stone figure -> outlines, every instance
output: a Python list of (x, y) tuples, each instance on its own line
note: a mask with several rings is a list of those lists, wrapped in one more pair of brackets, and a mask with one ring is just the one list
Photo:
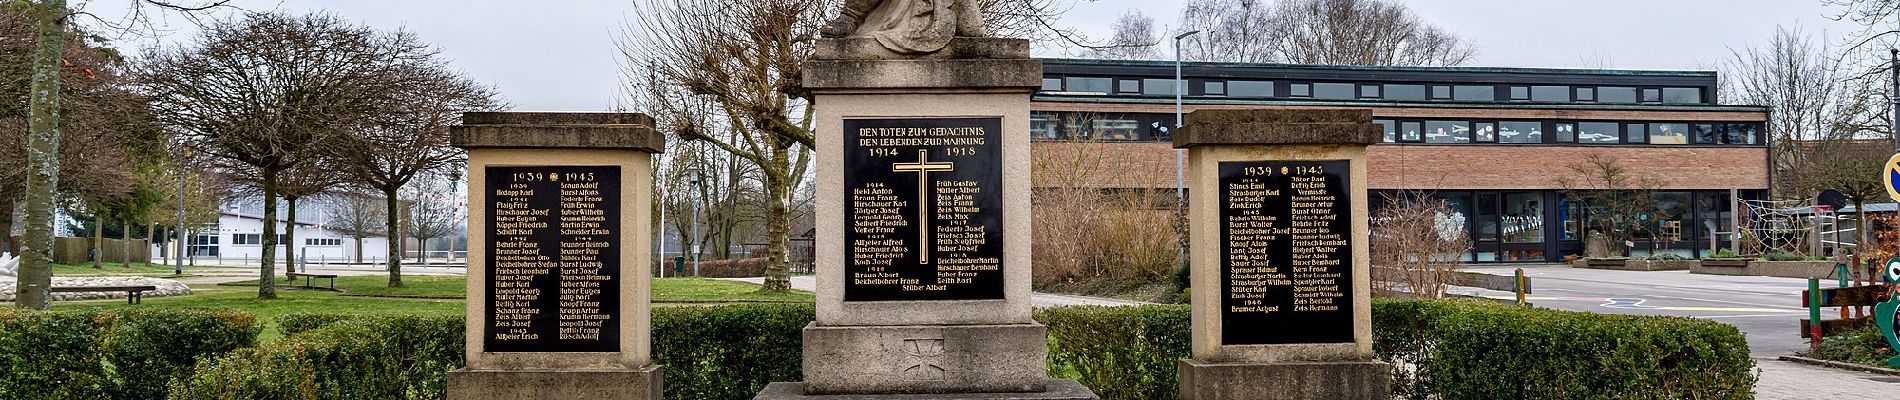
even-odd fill
[(989, 37), (975, 0), (847, 0), (837, 18), (829, 22), (820, 32), (828, 38), (867, 37), (876, 39), (883, 47), (898, 54), (911, 55), (929, 54), (942, 50), (954, 37)]
[(7, 253), (0, 253), (0, 282), (12, 282), (17, 281), (18, 268), (20, 263), (20, 258)]

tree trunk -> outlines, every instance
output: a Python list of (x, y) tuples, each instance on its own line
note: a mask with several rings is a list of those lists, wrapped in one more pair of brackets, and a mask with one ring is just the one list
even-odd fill
[(362, 251), (363, 238), (359, 236), (360, 237), (354, 237), (355, 249), (354, 254), (354, 263), (360, 264), (364, 261), (362, 261), (363, 249)]
[(791, 214), (790, 207), (793, 185), (799, 177), (790, 175), (789, 167), (790, 159), (787, 149), (774, 146), (772, 159), (780, 161), (783, 174), (767, 174), (766, 188), (770, 199), (767, 215), (768, 224), (767, 241), (767, 250), (768, 262), (762, 291), (783, 292), (789, 291), (789, 239)]
[(292, 197), (285, 197), (287, 218), (285, 237), (286, 254), (284, 256), (286, 279), (293, 280), (289, 274), (296, 272), (295, 269), (297, 264), (296, 257), (298, 253), (296, 248), (295, 231), (297, 224), (296, 219), (298, 198)]
[(258, 295), (258, 299), (273, 299), (277, 298), (274, 287), (274, 268), (277, 226), (276, 222), (277, 198), (277, 171), (269, 168), (264, 168), (262, 180), (264, 206), (262, 215), (263, 227), (261, 241), (261, 251), (259, 271), (260, 275)]
[(43, 0), (31, 11), (37, 29), (29, 97), (29, 133), (27, 151), (28, 169), (25, 196), (26, 205), (25, 220), (26, 224), (15, 304), (23, 308), (45, 310), (50, 302), (51, 257), (54, 243), (53, 232), (54, 202), (58, 185), (59, 155), (60, 62), (67, 19), (66, 0)]
[(418, 263), (426, 267), (428, 264), (426, 257), (427, 247), (427, 238), (418, 238)]
[(399, 213), (398, 209), (399, 205), (396, 188), (385, 188), (383, 192), (386, 210), (385, 216), (387, 245), (385, 262), (389, 273), (388, 287), (404, 287), (401, 277), (400, 264), (401, 260), (400, 247)]
[(91, 255), (92, 267), (96, 269), (102, 268), (102, 259), (104, 258), (102, 245), (103, 239), (103, 223), (105, 216), (103, 212), (94, 212), (95, 223), (93, 228), (94, 234), (91, 243)]
[(13, 254), (19, 251), (12, 246), (12, 232), (14, 220), (14, 212), (16, 203), (9, 201), (4, 202), (0, 202), (0, 253), (4, 253)]
[(130, 251), (131, 247), (130, 238), (130, 224), (129, 220), (121, 220), (122, 232), (121, 239), (122, 255), (121, 259), (122, 263), (122, 268), (131, 268), (131, 257), (132, 253)]

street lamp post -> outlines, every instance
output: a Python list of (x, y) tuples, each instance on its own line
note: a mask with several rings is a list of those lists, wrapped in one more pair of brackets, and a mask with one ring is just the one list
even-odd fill
[[(1184, 233), (1181, 226), (1180, 216), (1186, 215), (1183, 209), (1185, 205), (1184, 182), (1184, 160), (1185, 150), (1176, 149), (1175, 155), (1176, 161), (1176, 201), (1175, 205), (1177, 218), (1175, 222), (1177, 232), (1177, 263), (1185, 266), (1186, 262)], [(1181, 41), (1200, 32), (1196, 30), (1178, 34), (1174, 39), (1175, 61), (1175, 125), (1170, 131), (1170, 136), (1178, 134), (1178, 130), (1184, 126), (1183, 117), (1183, 100), (1186, 84), (1182, 76), (1182, 58)]]
[[(700, 276), (700, 255), (703, 244), (699, 240), (702, 238), (699, 233), (699, 203), (695, 202), (693, 221), (693, 231), (694, 245), (692, 246), (694, 267), (692, 275), (696, 277)], [(695, 182), (700, 193), (700, 197), (703, 199), (705, 195), (705, 182), (704, 171), (699, 169), (695, 169)]]
[(174, 259), (174, 275), (182, 275), (182, 269), (187, 251), (186, 239), (184, 228), (185, 222), (184, 218), (185, 212), (185, 166), (184, 147), (180, 145), (180, 157), (178, 161), (178, 169), (177, 190), (175, 194), (178, 198), (177, 220), (175, 233), (176, 241)]

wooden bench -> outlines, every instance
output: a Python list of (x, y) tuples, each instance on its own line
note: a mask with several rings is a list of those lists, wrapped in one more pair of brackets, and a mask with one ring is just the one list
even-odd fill
[(338, 275), (332, 274), (323, 274), (303, 273), (293, 272), (286, 275), (291, 278), (293, 284), (296, 277), (302, 277), (306, 278), (306, 284), (302, 287), (315, 288), (312, 281), (315, 278), (328, 278), (330, 284), (328, 288), (332, 290), (335, 290), (334, 282)]
[(128, 293), (128, 304), (140, 304), (142, 301), (142, 293), (148, 291), (155, 291), (156, 287), (152, 285), (132, 285), (130, 286), (87, 286), (51, 287), (49, 292), (56, 293), (76, 293), (99, 292), (116, 292), (123, 291)]

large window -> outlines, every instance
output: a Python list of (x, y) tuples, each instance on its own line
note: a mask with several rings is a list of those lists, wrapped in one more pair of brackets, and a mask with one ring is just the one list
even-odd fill
[(1401, 122), (1400, 137), (1400, 142), (1417, 142), (1422, 140), (1421, 133), (1422, 130), (1420, 122)]
[(1460, 101), (1496, 101), (1496, 87), (1487, 85), (1483, 86), (1467, 85), (1454, 86), (1453, 95), (1453, 100)]
[(1597, 90), (1597, 101), (1601, 103), (1638, 103), (1638, 96), (1636, 88), (1630, 87), (1599, 87)]
[(1426, 121), (1425, 126), (1426, 132), (1425, 143), (1469, 143), (1471, 139), (1469, 127), (1466, 121)]
[(1058, 133), (1058, 126), (1055, 115), (1050, 113), (1032, 113), (1030, 117), (1030, 127), (1032, 139), (1052, 140), (1059, 138)]
[(1478, 193), (1474, 204), (1476, 232), (1475, 238), (1480, 241), (1497, 241), (1499, 237), (1498, 214), (1498, 193)]
[(1695, 144), (1719, 144), (1720, 136), (1716, 129), (1715, 124), (1701, 123), (1691, 125), (1692, 133), (1691, 135)]
[(1504, 195), (1503, 209), (1501, 215), (1500, 226), (1502, 242), (1511, 243), (1539, 243), (1544, 242), (1543, 198), (1542, 193), (1534, 192), (1530, 193), (1508, 193)]
[(1422, 101), (1427, 99), (1426, 86), (1414, 84), (1383, 84), (1384, 98), (1388, 100)]
[(1585, 144), (1615, 144), (1619, 142), (1620, 132), (1619, 127), (1620, 123), (1608, 122), (1578, 122), (1577, 142)]
[(261, 245), (261, 234), (232, 234), (231, 244), (245, 246), (254, 246)]
[(1758, 125), (1746, 123), (1729, 123), (1723, 125), (1723, 144), (1753, 145), (1758, 143)]
[(1664, 88), (1662, 91), (1662, 102), (1669, 104), (1697, 104), (1702, 103), (1702, 91), (1698, 88)]
[(187, 237), (187, 254), (192, 257), (218, 257), (220, 248), (219, 243), (220, 236), (213, 234), (198, 234)]
[(1688, 143), (1687, 137), (1688, 125), (1680, 123), (1652, 123), (1649, 127), (1649, 144), (1684, 144)]
[(1112, 93), (1113, 79), (1109, 78), (1098, 78), (1070, 77), (1066, 79), (1066, 91), (1073, 92), (1108, 93)]
[(1531, 86), (1531, 100), (1539, 102), (1567, 102), (1571, 101), (1571, 88), (1567, 86)]
[(1353, 99), (1357, 97), (1355, 84), (1345, 83), (1315, 83), (1313, 86), (1313, 97), (1317, 99), (1327, 99), (1334, 100)]
[(1091, 122), (1091, 131), (1094, 139), (1109, 140), (1136, 140), (1141, 139), (1141, 125), (1138, 121), (1131, 119), (1098, 119)]
[(1227, 92), (1229, 97), (1239, 97), (1262, 98), (1271, 97), (1275, 96), (1273, 82), (1267, 81), (1229, 81), (1227, 84)]
[[(1142, 84), (1143, 94), (1150, 96), (1173, 96), (1176, 91), (1178, 81), (1171, 79), (1143, 79)], [(1184, 81), (1180, 87), (1185, 87)]]
[(1538, 122), (1521, 122), (1508, 121), (1499, 123), (1499, 130), (1498, 143), (1543, 143), (1542, 123)]

